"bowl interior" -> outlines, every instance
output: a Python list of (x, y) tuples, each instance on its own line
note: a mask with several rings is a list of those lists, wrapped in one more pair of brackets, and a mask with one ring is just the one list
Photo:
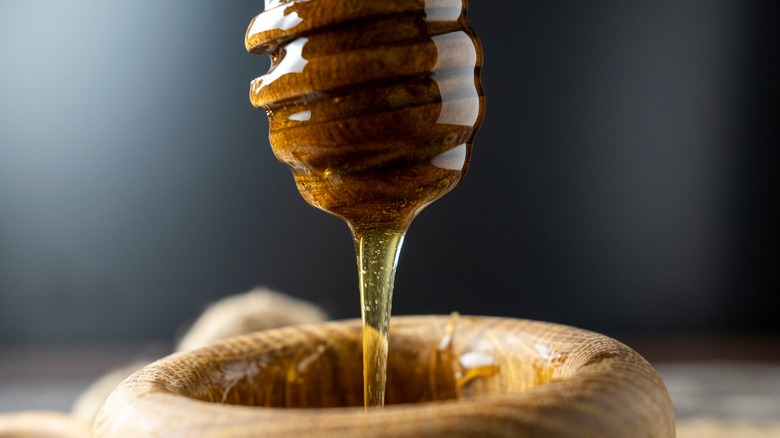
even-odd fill
[[(262, 332), (229, 340), (181, 356), (168, 365), (177, 373), (176, 388), (166, 388), (189, 398), (215, 403), (252, 406), (296, 408), (317, 408), (363, 406), (362, 348), (361, 327), (357, 320), (310, 327), (301, 327)], [(553, 380), (565, 378), (568, 358), (572, 345), (547, 328), (541, 332), (529, 321), (528, 330), (499, 320), (454, 316), (437, 318), (400, 318), (392, 324), (389, 346), (386, 404), (400, 404), (472, 398), (505, 393), (522, 393)]]

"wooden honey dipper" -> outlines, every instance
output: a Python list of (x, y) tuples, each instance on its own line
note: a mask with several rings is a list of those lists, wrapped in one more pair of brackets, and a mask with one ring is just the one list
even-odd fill
[(249, 52), (269, 54), (273, 63), (269, 72), (251, 83), (251, 102), (266, 110), (269, 119), (271, 145), (277, 158), (291, 167), (299, 190), (308, 203), (346, 219), (353, 227), (376, 227), (405, 229), (417, 213), (436, 199), (450, 191), (462, 177), (468, 165), (472, 141), (482, 118), (484, 103), (477, 73), (482, 63), (481, 47), (465, 19), (463, 0), (328, 0), (306, 1), (267, 1), (266, 10), (251, 22), (245, 41)]
[(428, 205), (450, 191), (461, 179), (468, 165), (473, 137), (482, 120), (484, 104), (478, 73), (483, 61), (480, 46), (466, 20), (464, 0), (266, 0), (266, 10), (251, 21), (245, 38), (248, 52), (269, 54), (272, 64), (269, 72), (251, 83), (251, 103), (266, 110), (269, 121), (271, 146), (277, 158), (291, 168), (299, 191), (310, 204), (345, 219), (354, 235), (361, 292), (361, 312), (364, 325), (364, 348), (365, 395), (366, 407), (383, 405), (388, 331), (394, 276), (404, 236), (413, 218)]

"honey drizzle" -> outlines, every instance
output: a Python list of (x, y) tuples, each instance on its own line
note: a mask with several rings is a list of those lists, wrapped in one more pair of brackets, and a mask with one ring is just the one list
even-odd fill
[(361, 306), (361, 315), (363, 326), (363, 356), (364, 400), (366, 408), (384, 406), (388, 345), (389, 321), (391, 312), (392, 294), (396, 269), (406, 229), (398, 230), (386, 228), (357, 228), (350, 223), (353, 234), (358, 265)]

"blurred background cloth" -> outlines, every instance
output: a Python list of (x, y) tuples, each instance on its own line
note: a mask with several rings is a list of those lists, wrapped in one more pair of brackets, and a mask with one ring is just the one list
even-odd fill
[[(777, 14), (776, 2), (744, 1), (559, 1), (474, 2), (468, 16), (484, 44), (485, 64), (482, 72), (488, 115), (475, 141), (472, 166), (458, 189), (422, 213), (409, 230), (399, 267), (393, 311), (397, 314), (487, 314), (547, 320), (615, 334), (747, 333), (779, 331), (774, 296), (777, 285), (776, 114), (777, 71), (772, 65), (778, 50), (772, 38)], [(268, 60), (246, 54), (242, 40), (250, 19), (262, 10), (262, 1), (205, 2), (2, 0), (0, 6), (0, 345), (136, 342), (170, 338), (212, 300), (263, 284), (318, 303), (334, 318), (358, 317), (359, 303), (353, 247), (347, 228), (340, 220), (309, 207), (298, 195), (288, 170), (274, 159), (268, 144), (266, 115), (248, 103), (249, 81), (267, 71)]]

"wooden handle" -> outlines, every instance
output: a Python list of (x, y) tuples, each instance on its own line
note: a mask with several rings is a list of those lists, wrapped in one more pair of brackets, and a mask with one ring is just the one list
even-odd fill
[(172, 355), (142, 369), (120, 385), (103, 406), (94, 427), (96, 437), (165, 436), (239, 437), (259, 436), (276, 437), (357, 437), (361, 436), (414, 437), (528, 437), (533, 436), (558, 437), (591, 436), (608, 437), (674, 437), (674, 416), (667, 390), (655, 370), (635, 351), (606, 336), (566, 326), (524, 320), (482, 317), (396, 317), (391, 327), (386, 408), (365, 412), (362, 406), (361, 333), (359, 320), (265, 331), (226, 340), (196, 351)]

